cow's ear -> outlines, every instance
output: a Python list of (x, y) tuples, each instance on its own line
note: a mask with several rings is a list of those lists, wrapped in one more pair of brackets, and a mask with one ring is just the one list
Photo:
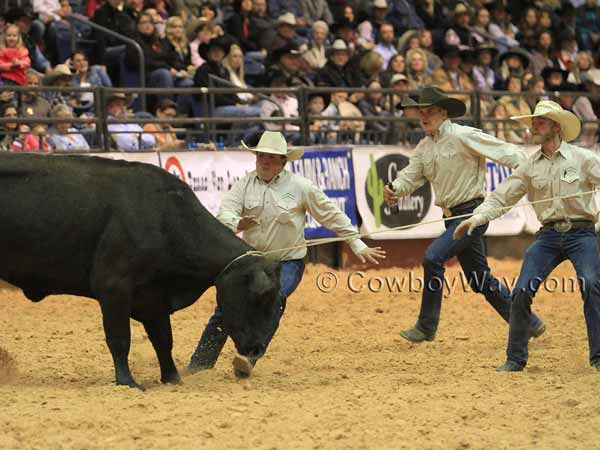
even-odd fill
[(272, 278), (268, 276), (264, 270), (256, 270), (253, 274), (250, 284), (250, 292), (255, 296), (261, 297), (269, 291), (273, 289), (273, 282)]

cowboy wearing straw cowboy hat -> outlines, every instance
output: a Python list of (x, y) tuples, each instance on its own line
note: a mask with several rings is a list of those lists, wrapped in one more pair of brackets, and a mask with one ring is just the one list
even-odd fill
[[(592, 193), (579, 196), (546, 202), (532, 205), (542, 226), (535, 241), (527, 250), (517, 283), (513, 290), (506, 363), (496, 370), (501, 371), (520, 371), (525, 367), (528, 357), (528, 343), (527, 328), (530, 320), (532, 300), (541, 284), (556, 266), (566, 259), (570, 260), (576, 270), (584, 303), (584, 313), (587, 329), (591, 365), (600, 371), (600, 258), (595, 227), (599, 212)], [(473, 216), (458, 227), (455, 234), (458, 239), (465, 231), (469, 232), (509, 211), (496, 208), (515, 205), (526, 193), (530, 201), (534, 201), (592, 191), (600, 182), (600, 159), (592, 152), (568, 143), (578, 136), (581, 126), (577, 116), (551, 101), (540, 101), (531, 115), (510, 117), (531, 127), (533, 142), (542, 146), (498, 186), (474, 212)]]
[[(398, 202), (398, 196), (408, 195), (428, 181), (432, 184), (436, 197), (436, 204), (443, 209), (445, 218), (470, 213), (483, 201), (486, 169), (486, 158), (501, 164), (514, 168), (523, 163), (526, 156), (515, 146), (504, 142), (477, 129), (452, 123), (449, 119), (464, 115), (466, 108), (462, 101), (447, 96), (443, 91), (433, 87), (426, 87), (421, 90), (417, 104), (412, 106), (419, 108), (420, 123), (427, 136), (420, 141), (407, 167), (401, 171), (393, 182), (393, 190), (386, 188), (384, 194), (388, 203)], [(424, 256), (424, 286), (420, 314), (415, 326), (400, 333), (402, 337), (412, 342), (432, 341), (435, 337), (440, 317), (445, 262), (456, 255), (473, 291), (482, 293), (495, 310), (508, 322), (510, 311), (510, 291), (491, 275), (486, 256), (486, 248), (483, 236), (488, 226), (479, 226), (473, 233), (458, 240), (453, 239), (454, 230), (463, 219), (458, 218), (445, 221), (446, 231), (429, 245)], [(544, 330), (544, 323), (534, 315), (530, 327), (531, 336), (538, 337)]]
[[(243, 232), (243, 239), (258, 250), (266, 252), (282, 249), (289, 249), (275, 254), (281, 261), (280, 290), (281, 314), (274, 318), (276, 327), (286, 306), (286, 300), (300, 283), (304, 270), (304, 258), (306, 251), (304, 236), (305, 215), (307, 211), (323, 225), (333, 230), (340, 236), (350, 236), (358, 234), (349, 219), (323, 191), (307, 179), (284, 169), (287, 161), (297, 160), (303, 155), (303, 149), (289, 149), (281, 132), (265, 131), (256, 148), (252, 149), (241, 143), (256, 154), (256, 170), (239, 180), (225, 196), (217, 217), (234, 232)], [(190, 370), (201, 370), (213, 367), (227, 339), (227, 335), (223, 329), (221, 312), (218, 306), (205, 329), (189, 365)], [(370, 248), (356, 237), (348, 242), (352, 250), (362, 262), (378, 263), (377, 259), (385, 259), (385, 252), (378, 248)], [(250, 375), (255, 362), (238, 355), (234, 358), (234, 368), (237, 376), (246, 377)]]

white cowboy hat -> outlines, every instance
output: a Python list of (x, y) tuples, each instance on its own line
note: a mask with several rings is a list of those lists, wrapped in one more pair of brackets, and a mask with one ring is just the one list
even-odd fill
[(287, 143), (282, 133), (271, 131), (265, 131), (262, 135), (256, 147), (252, 148), (248, 147), (243, 141), (241, 142), (243, 147), (253, 152), (256, 152), (272, 154), (284, 156), (290, 161), (300, 159), (304, 150), (300, 148), (291, 150), (288, 151)]
[(574, 140), (580, 134), (581, 124), (579, 118), (573, 113), (563, 109), (558, 103), (551, 101), (541, 101), (536, 105), (534, 113), (530, 115), (514, 116), (510, 117), (510, 119), (515, 120), (531, 128), (531, 118), (536, 117), (545, 117), (559, 124), (561, 128), (561, 134), (563, 139), (567, 142)]

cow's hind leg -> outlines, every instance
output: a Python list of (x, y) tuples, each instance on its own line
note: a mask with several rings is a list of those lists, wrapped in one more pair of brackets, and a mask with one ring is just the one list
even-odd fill
[(169, 314), (164, 314), (156, 318), (145, 320), (142, 322), (150, 340), (156, 352), (159, 361), (161, 372), (161, 383), (180, 383), (180, 378), (178, 372), (172, 357), (173, 338)]
[(116, 300), (112, 298), (108, 299), (104, 298), (100, 302), (103, 315), (103, 324), (106, 337), (106, 341), (113, 359), (115, 370), (116, 385), (125, 385), (144, 390), (140, 385), (136, 383), (131, 374), (128, 362), (128, 358), (131, 340), (130, 317), (130, 303), (118, 296)]

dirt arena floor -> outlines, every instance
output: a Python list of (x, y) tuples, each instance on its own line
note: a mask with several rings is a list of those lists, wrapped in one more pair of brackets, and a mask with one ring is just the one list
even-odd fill
[[(278, 335), (250, 381), (235, 381), (231, 369), (233, 346), (229, 343), (215, 369), (191, 375), (186, 373), (180, 386), (163, 386), (158, 382), (159, 372), (155, 355), (141, 325), (132, 322), (133, 337), (130, 361), (133, 373), (147, 389), (146, 393), (113, 385), (113, 364), (104, 342), (99, 307), (95, 301), (64, 296), (51, 297), (36, 305), (27, 300), (18, 289), (5, 289), (0, 292), (0, 449), (483, 449), (598, 449), (597, 433), (600, 425), (600, 375), (590, 368), (580, 294), (540, 293), (534, 307), (548, 324), (547, 334), (530, 345), (530, 365), (524, 373), (498, 374), (493, 369), (503, 362), (508, 329), (482, 298), (472, 293), (455, 293), (444, 302), (441, 327), (435, 342), (411, 346), (397, 335), (400, 329), (414, 324), (421, 297), (415, 293), (352, 293), (345, 285), (349, 272), (337, 272), (341, 285), (332, 293), (320, 293), (316, 286), (317, 274), (331, 270), (324, 266), (309, 266), (301, 286), (291, 298)], [(215, 302), (213, 290), (192, 307), (173, 315), (176, 363), (183, 370)], [(490, 261), (497, 275), (517, 276), (519, 261)], [(365, 277), (409, 276), (406, 270), (365, 271)], [(554, 276), (573, 276), (570, 264), (561, 265)], [(447, 272), (450, 278), (457, 273), (456, 265)]]

